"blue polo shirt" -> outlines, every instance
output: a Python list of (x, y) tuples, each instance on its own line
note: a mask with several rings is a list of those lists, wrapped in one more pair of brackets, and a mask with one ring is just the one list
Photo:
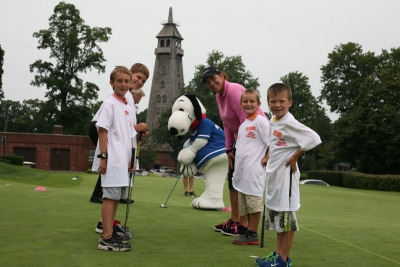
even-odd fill
[(198, 169), (200, 169), (206, 161), (207, 162), (210, 158), (216, 157), (221, 154), (225, 153), (225, 135), (223, 130), (217, 125), (213, 122), (207, 118), (203, 118), (198, 125), (193, 134), (193, 141), (198, 138), (208, 139), (208, 143), (201, 149), (197, 152), (195, 160)]

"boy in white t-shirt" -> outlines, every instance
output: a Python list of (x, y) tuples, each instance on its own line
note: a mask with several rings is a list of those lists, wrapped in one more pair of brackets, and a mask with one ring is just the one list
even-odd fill
[(268, 217), (266, 221), (266, 230), (275, 230), (277, 234), (277, 245), (276, 250), (265, 257), (256, 259), (256, 264), (260, 267), (270, 266), (281, 267), (292, 266), (291, 260), (289, 256), (294, 236), (294, 232), (299, 230), (296, 216), (296, 212), (300, 207), (300, 199), (299, 184), (300, 172), (297, 165), (297, 158), (305, 152), (315, 147), (321, 143), (319, 135), (309, 128), (297, 121), (289, 111), (289, 108), (292, 104), (292, 92), (288, 85), (281, 83), (275, 83), (267, 91), (268, 105), (271, 111), (275, 115), (270, 122), (270, 140), (269, 151), (263, 161), (266, 166), (267, 177), (265, 201)]
[[(103, 230), (98, 245), (98, 249), (102, 250), (121, 251), (126, 251), (130, 249), (130, 245), (125, 243), (113, 230), (113, 225), (118, 206), (120, 199), (126, 198), (126, 194), (130, 179), (128, 171), (130, 162), (133, 144), (132, 138), (135, 132), (133, 126), (132, 114), (133, 110), (128, 104), (124, 94), (128, 92), (132, 76), (129, 70), (125, 67), (117, 66), (110, 75), (110, 83), (113, 88), (114, 92), (104, 103), (100, 114), (96, 124), (98, 128), (99, 138), (98, 148), (99, 152), (93, 164), (93, 168), (97, 167), (98, 171), (101, 175), (101, 184), (103, 189), (102, 222)], [(136, 166), (129, 171), (133, 173)]]
[(247, 116), (246, 120), (239, 126), (236, 148), (235, 169), (232, 180), (234, 188), (238, 191), (239, 212), (241, 217), (247, 215), (249, 225), (247, 231), (233, 239), (233, 244), (244, 245), (258, 245), (259, 243), (257, 232), (263, 207), (263, 195), (265, 183), (265, 169), (262, 164), (262, 160), (266, 154), (269, 142), (269, 122), (267, 118), (262, 116), (258, 113), (258, 109), (261, 105), (259, 92), (254, 89), (247, 89), (242, 93), (240, 103), (241, 107)]

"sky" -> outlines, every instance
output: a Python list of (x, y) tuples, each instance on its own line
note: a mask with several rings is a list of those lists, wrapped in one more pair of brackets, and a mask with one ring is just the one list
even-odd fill
[[(154, 0), (138, 1), (70, 0), (65, 2), (74, 4), (87, 25), (94, 27), (112, 27), (111, 39), (106, 43), (100, 43), (106, 61), (106, 72), (101, 74), (94, 71), (80, 76), (85, 80), (99, 85), (99, 100), (103, 100), (110, 89), (109, 75), (115, 65), (124, 65), (129, 68), (133, 63), (139, 62), (148, 66), (151, 76), (143, 88), (146, 94), (139, 106), (139, 111), (143, 111), (148, 105), (155, 60), (154, 50), (157, 46), (157, 35), (162, 29), (161, 22), (168, 19), (169, 7), (173, 8), (173, 19), (180, 24), (179, 30), (184, 40), (182, 40), (184, 80), (186, 85), (193, 78), (196, 65), (205, 64), (209, 53), (215, 50), (222, 52), (225, 56), (234, 56), (241, 55), (247, 70), (259, 79), (262, 107), (264, 111), (268, 111), (266, 91), (271, 84), (279, 82), (281, 77), (291, 72), (297, 71), (308, 77), (313, 95), (317, 98), (323, 85), (320, 82), (321, 73), (320, 68), (328, 62), (328, 55), (338, 45), (353, 42), (360, 44), (364, 52), (369, 51), (380, 54), (383, 48), (387, 50), (400, 45), (400, 34), (396, 33), (400, 22), (400, 1), (394, 0), (289, 0), (285, 1), (259, 0), (201, 0)], [(37, 50), (38, 41), (32, 33), (49, 28), (48, 20), (59, 1), (51, 0), (15, 0), (0, 2), (0, 45), (5, 52), (3, 70), (3, 88), (5, 99), (20, 101), (37, 98), (45, 100), (46, 87), (39, 88), (29, 85), (35, 74), (30, 72), (29, 65), (40, 59), (49, 62), (49, 50)], [(329, 107), (324, 105), (332, 122), (339, 116), (329, 112)]]

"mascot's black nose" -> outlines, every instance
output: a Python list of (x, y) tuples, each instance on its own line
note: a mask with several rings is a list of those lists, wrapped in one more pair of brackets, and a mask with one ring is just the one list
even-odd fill
[(172, 127), (171, 129), (170, 127), (170, 134), (174, 136), (178, 134), (178, 130), (176, 128)]

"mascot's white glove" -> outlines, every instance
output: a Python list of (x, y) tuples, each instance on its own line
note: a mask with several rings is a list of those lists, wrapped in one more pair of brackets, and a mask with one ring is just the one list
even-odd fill
[(181, 172), (184, 176), (185, 177), (189, 177), (194, 176), (197, 172), (198, 171), (197, 167), (195, 163), (191, 163), (190, 165), (181, 165), (180, 174)]
[(178, 155), (178, 160), (181, 164), (186, 165), (190, 165), (194, 160), (198, 151), (205, 146), (208, 142), (208, 140), (203, 138), (198, 138), (194, 140), (193, 144), (181, 150)]

